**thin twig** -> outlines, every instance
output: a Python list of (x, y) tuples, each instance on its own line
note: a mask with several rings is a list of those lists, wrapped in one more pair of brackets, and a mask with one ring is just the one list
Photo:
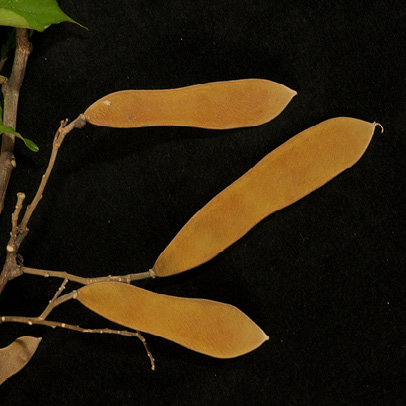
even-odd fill
[(61, 121), (61, 124), (56, 133), (54, 138), (53, 147), (51, 155), (48, 166), (45, 173), (42, 177), (41, 183), (31, 204), (27, 208), (24, 216), (21, 222), (20, 227), (23, 231), (27, 229), (27, 225), (40, 200), (42, 199), (44, 190), (48, 181), (54, 165), (61, 145), (66, 135), (74, 128), (79, 128), (83, 127), (86, 123), (86, 117), (82, 114), (78, 117), (68, 125), (67, 124), (68, 120)]
[[(53, 145), (52, 151), (48, 166), (46, 171), (42, 178), (40, 185), (32, 202), (26, 209), (25, 214), (21, 222), (16, 228), (13, 222), (13, 231), (7, 246), (7, 253), (6, 260), (0, 275), (0, 295), (8, 281), (22, 275), (19, 264), (17, 264), (18, 252), (21, 245), (29, 231), (27, 226), (29, 221), (39, 202), (42, 198), (44, 190), (53, 168), (60, 147), (66, 135), (74, 128), (82, 128), (86, 123), (86, 117), (82, 114), (69, 124), (67, 119), (62, 122), (55, 135)], [(2, 174), (6, 173), (2, 169), (1, 161), (6, 153), (0, 155), (0, 181), (2, 181)], [(0, 183), (0, 205), (1, 203), (1, 185)], [(10, 163), (16, 165), (13, 159)]]
[(54, 301), (50, 301), (49, 305), (47, 307), (44, 311), (38, 318), (40, 319), (44, 319), (50, 314), (52, 310), (61, 304), (66, 302), (72, 299), (76, 299), (79, 293), (75, 290), (67, 294), (57, 297)]
[(122, 282), (130, 284), (133, 281), (146, 279), (155, 277), (155, 274), (151, 271), (130, 274), (115, 276), (111, 275), (103, 277), (89, 278), (82, 277), (70, 274), (66, 272), (60, 271), (54, 271), (32, 268), (21, 266), (20, 271), (25, 274), (47, 277), (54, 277), (61, 278), (84, 285), (88, 285), (96, 283), (105, 282)]
[(143, 344), (151, 363), (151, 369), (155, 371), (155, 364), (154, 359), (147, 345), (145, 338), (137, 331), (115, 330), (107, 328), (103, 329), (86, 329), (78, 326), (60, 322), (55, 321), (43, 320), (39, 318), (35, 317), (9, 316), (2, 316), (0, 319), (0, 324), (4, 322), (10, 322), (21, 323), (31, 325), (41, 325), (53, 328), (61, 328), (83, 333), (110, 334), (131, 337), (136, 337), (140, 339)]
[(15, 210), (12, 215), (12, 227), (11, 236), (16, 236), (18, 227), (18, 223), (19, 215), (23, 206), (23, 202), (25, 198), (25, 194), (20, 192), (18, 193), (17, 194), (17, 202), (15, 208)]
[(62, 292), (65, 288), (67, 283), (68, 283), (68, 279), (64, 279), (64, 280), (59, 288), (55, 293), (53, 297), (49, 302), (47, 306), (38, 318), (44, 320), (47, 318), (47, 317), (51, 312), (57, 305), (55, 303), (58, 298)]

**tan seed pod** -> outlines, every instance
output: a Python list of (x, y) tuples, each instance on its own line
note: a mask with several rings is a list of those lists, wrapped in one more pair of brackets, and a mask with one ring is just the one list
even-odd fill
[(157, 276), (168, 276), (182, 272), (197, 266), (209, 260), (247, 233), (251, 228), (268, 215), (293, 203), (315, 190), (358, 161), (366, 149), (378, 124), (347, 117), (340, 117), (325, 121), (298, 134), (270, 153), (254, 167), (216, 196), (191, 218), (160, 255), (152, 269)]
[(134, 286), (113, 282), (104, 282), (85, 286), (79, 289), (77, 299), (86, 307), (105, 318), (123, 326), (168, 339), (192, 350), (217, 358), (233, 358), (249, 352), (255, 349), (268, 339), (264, 332), (249, 318), (236, 307), (226, 304), (203, 299), (195, 299), (176, 297), (158, 294)]
[(7, 347), (0, 349), (0, 385), (6, 381), (10, 377), (14, 375), (25, 367), (35, 353), (42, 338), (27, 336), (22, 336), (17, 339)]
[(245, 79), (240, 80), (208, 83), (173, 89), (157, 90), (126, 90), (113, 93), (101, 98), (89, 107), (84, 113), (88, 122), (98, 126), (121, 127), (170, 126), (184, 126), (214, 129), (227, 129), (241, 127), (261, 125), (271, 120), (280, 114), (290, 101), (296, 92), (283, 85), (271, 81), (260, 79)]

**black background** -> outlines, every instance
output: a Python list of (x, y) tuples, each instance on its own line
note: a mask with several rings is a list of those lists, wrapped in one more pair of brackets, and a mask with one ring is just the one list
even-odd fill
[[(171, 88), (206, 82), (256, 77), (282, 83), (299, 92), (282, 114), (273, 121), (260, 127), (223, 131), (186, 128), (110, 129), (87, 126), (68, 135), (43, 199), (30, 224), (31, 231), (21, 250), (27, 266), (66, 271), (86, 277), (146, 271), (184, 223), (204, 204), (273, 149), (302, 130), (335, 116), (349, 116), (383, 124), (385, 133), (377, 132), (363, 158), (354, 166), (306, 198), (264, 220), (238, 242), (210, 262), (184, 274), (138, 284), (152, 291), (180, 296), (206, 298), (233, 304), (250, 316), (271, 338), (251, 354), (230, 360), (217, 360), (192, 352), (164, 339), (146, 335), (158, 369), (154, 372), (138, 339), (93, 335), (14, 324), (0, 324), (0, 348), (24, 334), (44, 337), (30, 365), (0, 387), (0, 405), (85, 405), (89, 404), (146, 405), (236, 405), (353, 404), (406, 405), (405, 352), (406, 339), (404, 298), (405, 272), (403, 203), (405, 136), (405, 33), (406, 9), (404, 1), (258, 1), (60, 0), (60, 6), (67, 14), (88, 27), (89, 31), (65, 22), (33, 35), (34, 50), (30, 58), (20, 99), (17, 130), (40, 145), (40, 152), (34, 155), (18, 141), (16, 151), (18, 168), (12, 176), (5, 208), (0, 220), (2, 245), (6, 245), (16, 193), (22, 191), (32, 198), (49, 157), (53, 135), (62, 118), (74, 119), (98, 98), (117, 90)], [(25, 276), (10, 283), (0, 299), (0, 315), (39, 315), (59, 285), (59, 280)], [(59, 307), (50, 318), (91, 327), (113, 327), (75, 302)]]

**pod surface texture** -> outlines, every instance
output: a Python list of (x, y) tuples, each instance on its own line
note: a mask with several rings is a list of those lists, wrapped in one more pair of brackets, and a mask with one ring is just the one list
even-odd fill
[(264, 332), (247, 316), (234, 306), (204, 299), (191, 299), (158, 294), (130, 285), (114, 282), (104, 282), (85, 286), (78, 290), (78, 300), (92, 311), (114, 322), (133, 329), (165, 338), (198, 352), (217, 358), (230, 358), (242, 355), (255, 349), (268, 339)]
[(152, 269), (157, 276), (168, 276), (179, 273), (197, 266), (209, 260), (247, 233), (251, 228), (268, 215), (293, 203), (315, 190), (358, 161), (366, 149), (372, 137), (376, 124), (348, 117), (339, 117), (325, 121), (298, 134), (267, 155), (251, 169), (212, 199), (189, 220), (160, 255)]
[(233, 81), (215, 82), (189, 86), (181, 88), (157, 90), (125, 90), (109, 94), (92, 104), (84, 113), (88, 122), (94, 125), (125, 128), (151, 126), (181, 126), (198, 127), (212, 129), (227, 129), (241, 127), (261, 125), (271, 120), (280, 114), (290, 101), (296, 92), (283, 85), (265, 79), (243, 79)]

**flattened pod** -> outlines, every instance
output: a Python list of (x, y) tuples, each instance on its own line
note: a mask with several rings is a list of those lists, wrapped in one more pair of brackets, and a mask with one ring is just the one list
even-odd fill
[(26, 366), (26, 364), (30, 361), (37, 349), (42, 338), (27, 336), (23, 336), (18, 338), (8, 346), (0, 349), (0, 385), (6, 381), (9, 378), (17, 373)]
[(84, 113), (88, 122), (98, 126), (121, 127), (167, 126), (185, 126), (215, 129), (227, 129), (241, 127), (261, 125), (271, 120), (280, 114), (290, 101), (296, 92), (283, 85), (271, 81), (260, 79), (246, 79), (241, 80), (207, 83), (174, 89), (156, 90), (128, 90), (112, 93), (100, 99), (90, 106)]
[(255, 323), (236, 307), (226, 304), (203, 299), (193, 299), (176, 297), (153, 293), (135, 286), (112, 282), (107, 282), (83, 286), (78, 292), (78, 300), (86, 307), (105, 318), (123, 326), (166, 338), (190, 349), (216, 358), (230, 358), (240, 356), (257, 348), (268, 338), (265, 334)]
[(154, 265), (153, 270), (157, 276), (167, 276), (179, 273), (197, 266), (209, 260), (235, 242), (266, 216), (295, 202), (321, 186), (358, 161), (366, 149), (373, 135), (376, 123), (370, 123), (352, 118), (340, 117), (325, 121), (298, 134), (270, 153), (254, 167), (216, 196), (190, 219), (161, 254)]

